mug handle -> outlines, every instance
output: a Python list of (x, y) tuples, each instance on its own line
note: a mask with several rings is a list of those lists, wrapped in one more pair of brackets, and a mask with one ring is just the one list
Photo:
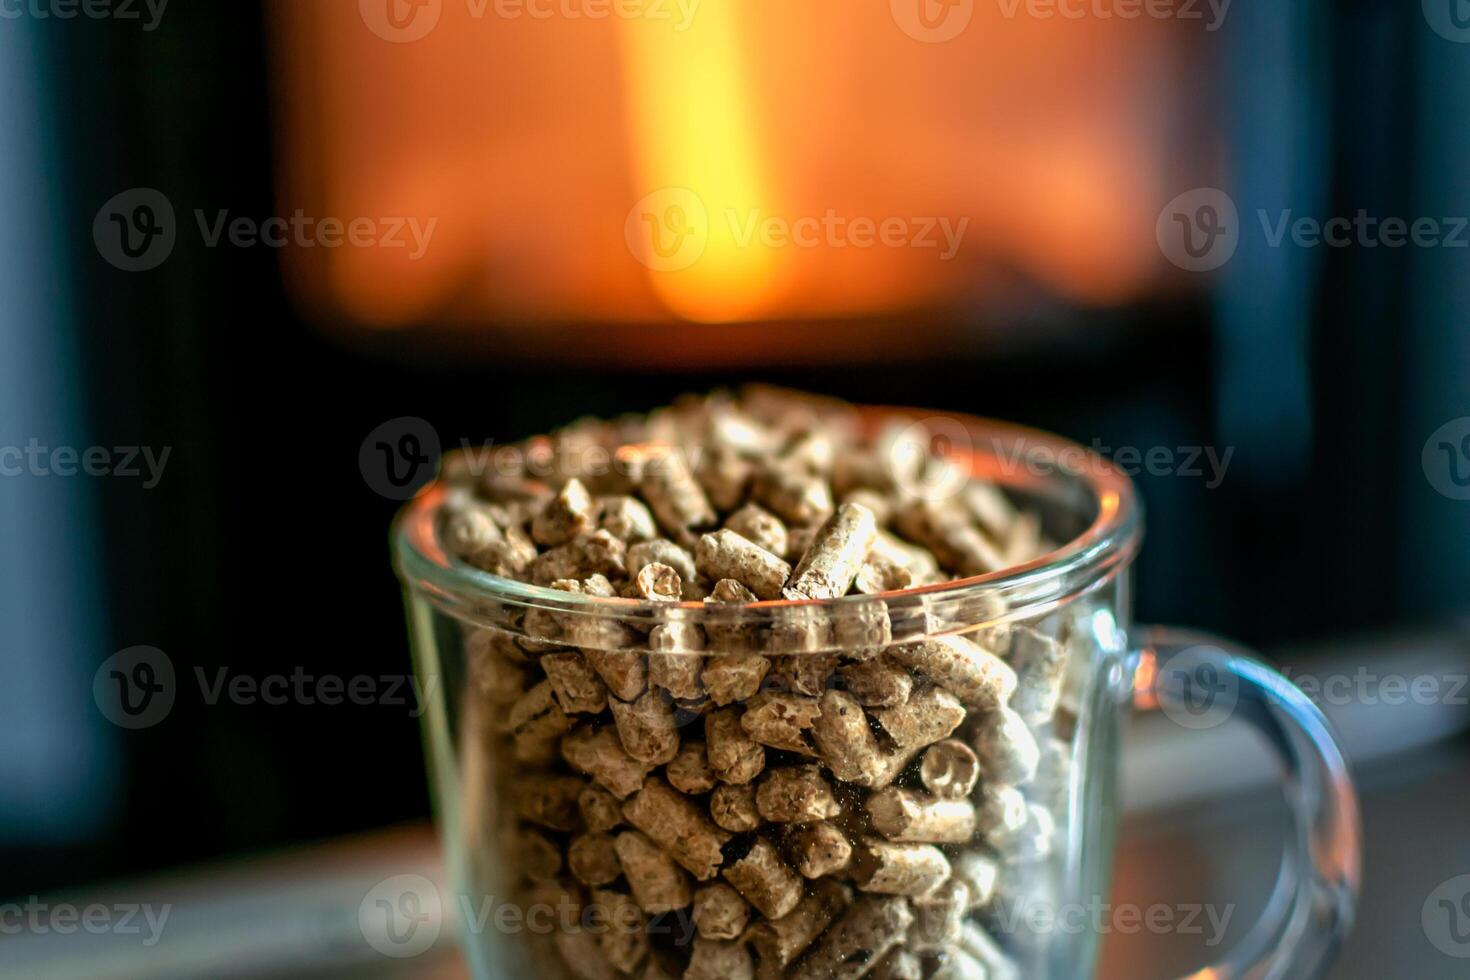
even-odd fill
[[(1314, 978), (1324, 974), (1352, 926), (1360, 881), (1361, 849), (1358, 801), (1342, 752), (1321, 711), (1300, 689), (1237, 645), (1206, 634), (1165, 627), (1145, 627), (1134, 665), (1133, 706), (1139, 712), (1162, 710), (1193, 728), (1237, 717), (1253, 726), (1272, 750), (1283, 768), (1285, 792), (1295, 831), (1287, 839), (1274, 891), (1261, 916), (1244, 939), (1219, 963), (1191, 975), (1191, 980), (1264, 980)], [(1189, 714), (1201, 711), (1215, 712), (1202, 723), (1191, 723)]]

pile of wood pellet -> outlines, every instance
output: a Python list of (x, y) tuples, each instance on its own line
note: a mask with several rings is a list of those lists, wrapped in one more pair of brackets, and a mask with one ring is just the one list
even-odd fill
[[(1077, 696), (1068, 681), (1072, 645), (1065, 623), (976, 622), (976, 628), (894, 644), (879, 601), (858, 625), (820, 605), (785, 606), (804, 653), (773, 643), (781, 627), (714, 618), (650, 618), (644, 627), (619, 603), (605, 616), (531, 608), (505, 629), (465, 626), (465, 650), (479, 740), (490, 755), (498, 826), (484, 829), (525, 904), (577, 910), (537, 951), (540, 974), (602, 980), (621, 978), (995, 978), (1017, 975), (1004, 938), (987, 931), (986, 911), (1013, 882), (1041, 873), (1064, 823)], [(826, 600), (944, 582), (1026, 562), (1049, 550), (1039, 518), (995, 486), (964, 477), (942, 498), (928, 492), (955, 461), (909, 448), (913, 426), (899, 421), (866, 439), (849, 405), (773, 389), (691, 398), (643, 417), (582, 423), (516, 446), (518, 469), (490, 456), (457, 455), (445, 461), (440, 539), (454, 559), (488, 572), (574, 595), (729, 609), (765, 600)]]

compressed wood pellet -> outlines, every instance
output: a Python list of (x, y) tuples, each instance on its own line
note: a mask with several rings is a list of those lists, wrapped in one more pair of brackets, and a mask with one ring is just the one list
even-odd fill
[(702, 454), (695, 472), (696, 478), (712, 504), (721, 511), (728, 511), (739, 506), (746, 495), (756, 467), (752, 461), (725, 447), (718, 447)]
[(578, 929), (557, 931), (554, 935), (553, 941), (565, 964), (579, 980), (618, 980), (618, 973), (603, 952), (598, 936), (591, 932)]
[(696, 547), (696, 567), (699, 572), (713, 580), (732, 579), (746, 586), (760, 599), (777, 599), (782, 597), (782, 588), (791, 574), (791, 566), (783, 559), (737, 533), (727, 528), (700, 537)]
[(640, 491), (660, 526), (676, 540), (691, 539), (693, 531), (716, 524), (717, 516), (704, 491), (691, 472), (682, 451), (676, 447), (669, 447), (667, 451), (656, 452), (648, 461), (639, 485)]
[(573, 930), (579, 927), (581, 913), (585, 902), (584, 889), (576, 882), (564, 876), (536, 882), (527, 893), (526, 908), (538, 907), (554, 914), (555, 927), (564, 930)]
[(833, 504), (830, 486), (820, 477), (795, 469), (776, 466), (768, 469), (756, 477), (754, 485), (755, 499), (791, 526), (807, 527), (821, 524), (833, 513)]
[(766, 839), (757, 837), (747, 853), (727, 864), (723, 871), (724, 879), (767, 919), (778, 919), (792, 911), (801, 899), (803, 888), (802, 879), (787, 865), (774, 846)]
[(912, 693), (914, 682), (909, 672), (886, 655), (874, 659), (841, 667), (838, 672), (844, 688), (864, 707), (889, 707), (905, 703)]
[(994, 939), (978, 923), (968, 922), (963, 927), (959, 948), (984, 966), (987, 975), (990, 980), (1019, 980), (1021, 973), (1017, 966), (1000, 948)]
[(669, 854), (660, 848), (645, 835), (636, 831), (626, 831), (616, 836), (614, 848), (621, 869), (628, 882), (635, 901), (648, 915), (656, 915), (687, 907), (692, 901), (691, 887), (688, 876)]
[(677, 755), (680, 743), (680, 733), (676, 724), (673, 702), (665, 692), (650, 688), (634, 702), (624, 702), (614, 697), (609, 704), (623, 748), (633, 759), (652, 765), (659, 765), (672, 761)]
[(845, 503), (820, 528), (782, 593), (788, 599), (832, 599), (847, 594), (869, 551), (877, 532), (876, 520), (872, 512), (859, 503)]
[(924, 975), (922, 963), (918, 956), (902, 948), (893, 948), (879, 961), (867, 975), (870, 980), (923, 980)]
[(1070, 743), (1054, 737), (1047, 737), (1040, 742), (1040, 759), (1031, 790), (1036, 799), (1058, 813), (1063, 813), (1067, 809), (1070, 792), (1071, 758), (1072, 747)]
[(651, 954), (641, 973), (635, 974), (639, 980), (682, 980), (684, 964), (673, 954), (663, 949), (654, 949)]
[(599, 786), (588, 784), (581, 789), (578, 798), (578, 807), (583, 825), (589, 833), (604, 833), (622, 824), (621, 804), (616, 796)]
[(562, 653), (544, 655), (539, 661), (562, 709), (568, 713), (599, 713), (607, 708), (607, 688), (605, 683), (580, 652), (570, 651)]
[(648, 774), (655, 767), (634, 759), (627, 754), (614, 728), (585, 726), (574, 731), (561, 740), (561, 752), (564, 759), (572, 768), (587, 775), (619, 799), (625, 799), (641, 789)]
[(742, 937), (755, 951), (758, 962), (758, 974), (762, 980), (773, 980), (785, 976), (785, 968), (805, 952), (847, 906), (848, 898), (845, 888), (830, 880), (813, 881), (794, 910), (785, 916), (774, 920), (761, 920), (751, 925)]
[(1007, 566), (1021, 565), (1038, 557), (1053, 549), (1052, 546), (1043, 539), (1041, 517), (1032, 511), (1017, 515), (1003, 538), (1000, 539), (1002, 556)]
[(656, 536), (657, 532), (652, 514), (642, 502), (631, 496), (617, 495), (602, 498), (599, 527), (615, 537), (630, 545), (651, 540)]
[(904, 898), (878, 895), (865, 895), (858, 898), (818, 943), (796, 964), (791, 976), (793, 980), (856, 980), (866, 974), (872, 966), (902, 941), (914, 918), (908, 903)]
[(700, 937), (695, 939), (691, 959), (683, 975), (684, 980), (755, 980), (754, 965), (748, 948), (742, 943), (722, 941)]
[[(750, 650), (754, 645), (759, 625), (752, 620), (743, 620), (737, 617), (733, 622), (708, 622), (705, 627), (711, 650), (728, 655), (733, 655)], [(714, 584), (705, 600), (706, 607), (736, 606), (757, 602), (759, 598), (742, 584), (732, 579), (721, 579)]]
[(855, 846), (851, 867), (853, 879), (861, 891), (896, 895), (919, 896), (929, 894), (950, 875), (950, 865), (943, 852), (936, 847), (926, 844), (890, 842), (877, 837), (866, 837)]
[(562, 869), (563, 863), (561, 851), (548, 837), (538, 831), (524, 827), (514, 834), (507, 850), (526, 878), (534, 882), (548, 881), (556, 877)]
[(525, 691), (527, 674), (522, 664), (508, 658), (490, 645), (482, 643), (476, 647), (466, 643), (467, 667), (470, 681), (478, 695), (487, 703), (498, 707), (505, 708), (517, 701)]
[(968, 909), (973, 910), (987, 906), (994, 895), (999, 871), (999, 864), (994, 858), (980, 850), (967, 850), (957, 855), (952, 861), (952, 872), (954, 879), (963, 882), (967, 889)]
[(1066, 650), (1058, 641), (1028, 626), (1017, 626), (1012, 634), (1010, 663), (1017, 675), (1018, 681), (1017, 687), (1010, 699), (1009, 706), (1032, 727), (1043, 724), (1053, 716), (1060, 698), (1067, 665)]
[(844, 610), (832, 623), (832, 639), (848, 658), (857, 661), (872, 660), (892, 643), (892, 625), (887, 608), (881, 604), (867, 603)]
[(636, 576), (649, 563), (659, 563), (671, 567), (679, 574), (684, 590), (685, 600), (695, 598), (693, 591), (696, 586), (697, 578), (694, 557), (689, 551), (672, 541), (657, 538), (630, 546), (627, 550), (626, 567), (628, 576)]
[(1010, 666), (994, 654), (963, 636), (945, 636), (893, 647), (887, 653), (897, 661), (956, 695), (963, 703), (982, 709), (992, 709), (1005, 704), (1016, 689), (1017, 678)]
[[(705, 695), (702, 673), (705, 665), (705, 657), (696, 652), (651, 652), (648, 657), (647, 666), (649, 683), (666, 691), (674, 698), (688, 700), (697, 699)], [(651, 651), (660, 645), (666, 637), (672, 637), (676, 627), (687, 625), (670, 623), (657, 626), (650, 632), (649, 644)], [(683, 646), (691, 645), (686, 637)]]
[(975, 807), (969, 800), (930, 797), (905, 788), (889, 787), (872, 794), (865, 804), (873, 828), (891, 841), (941, 843), (965, 843), (974, 836), (976, 825)]
[(700, 881), (710, 880), (716, 875), (723, 860), (721, 849), (731, 835), (715, 826), (698, 806), (654, 776), (645, 782), (643, 788), (624, 803), (623, 814), (628, 823), (644, 833)]
[(789, 562), (799, 563), (813, 541), (819, 528), (818, 526), (797, 526), (788, 529), (788, 541), (787, 550), (784, 556)]
[(810, 733), (822, 710), (818, 698), (788, 694), (761, 693), (750, 699), (741, 720), (742, 729), (755, 741), (767, 746), (808, 755), (815, 755), (815, 749)]
[(725, 527), (776, 556), (785, 556), (788, 545), (788, 532), (784, 523), (775, 515), (756, 504), (752, 503), (738, 509), (725, 521)]
[(557, 740), (571, 728), (572, 721), (556, 701), (552, 686), (549, 681), (543, 681), (527, 691), (510, 709), (508, 723), (514, 735), (516, 758), (533, 763), (544, 763), (554, 755)]
[(766, 690), (781, 693), (790, 693), (815, 697), (836, 684), (833, 675), (839, 661), (838, 654), (813, 652), (772, 658), (770, 672), (762, 687)]
[(852, 846), (846, 835), (832, 823), (826, 821), (795, 826), (786, 838), (786, 852), (793, 865), (802, 876), (812, 880), (840, 872), (848, 865), (852, 851)]
[(991, 974), (984, 964), (970, 955), (962, 949), (951, 948), (939, 966), (931, 976), (929, 980), (990, 980)]
[(633, 596), (651, 601), (674, 602), (682, 599), (683, 589), (681, 577), (672, 567), (660, 562), (652, 562), (643, 566), (632, 579)]
[(874, 515), (876, 521), (880, 528), (887, 525), (892, 515), (894, 503), (890, 497), (873, 489), (860, 487), (846, 492), (841, 497), (840, 503), (858, 503), (870, 510)]
[(733, 706), (712, 711), (705, 716), (705, 737), (709, 764), (717, 778), (726, 783), (737, 784), (749, 783), (765, 768), (765, 749), (747, 735), (741, 725), (741, 709)]
[(976, 753), (965, 743), (957, 739), (947, 739), (931, 745), (924, 753), (920, 765), (920, 776), (925, 787), (937, 798), (956, 800), (969, 796), (978, 779), (980, 767)]
[(665, 769), (665, 776), (673, 787), (683, 793), (690, 795), (698, 795), (709, 792), (718, 785), (718, 780), (709, 764), (705, 744), (701, 742), (685, 742), (680, 748), (676, 758), (668, 763)]
[(627, 544), (604, 530), (599, 529), (578, 536), (563, 544), (537, 556), (530, 566), (531, 578), (536, 584), (547, 585), (559, 580), (581, 580), (595, 574), (601, 574), (610, 578), (625, 576)]
[(837, 816), (842, 811), (817, 765), (770, 768), (761, 776), (756, 795), (757, 810), (765, 820), (775, 823), (810, 823)]
[[(821, 608), (813, 605), (796, 605), (781, 609), (771, 627), (769, 641), (772, 652), (821, 656), (830, 660), (832, 655), (823, 653), (832, 646), (834, 623), (829, 614)], [(815, 693), (830, 674), (831, 666), (829, 662), (824, 673), (815, 674), (813, 686), (797, 688), (800, 693)]]
[(1029, 727), (1019, 714), (1007, 707), (1003, 707), (986, 716), (976, 737), (975, 748), (981, 766), (987, 777), (1001, 783), (1020, 785), (1030, 782), (1036, 774), (1041, 759), (1041, 750)]
[(907, 701), (894, 707), (874, 709), (872, 716), (897, 747), (907, 749), (921, 748), (949, 737), (966, 717), (966, 710), (955, 695), (939, 687), (928, 686), (917, 688)]
[(521, 579), (527, 576), (533, 563), (537, 557), (536, 546), (525, 532), (515, 526), (503, 530), (503, 540), (492, 542), (472, 553), (459, 556), (468, 564), (482, 571), (512, 579)]
[(734, 888), (722, 881), (701, 886), (695, 891), (693, 902), (693, 920), (700, 936), (707, 939), (724, 940), (734, 940), (740, 937), (749, 922), (750, 906)]
[(766, 657), (756, 654), (725, 654), (708, 657), (705, 662), (702, 673), (703, 685), (711, 701), (720, 706), (748, 700), (758, 692), (771, 666), (771, 661)]
[(972, 517), (987, 534), (998, 540), (1003, 539), (1020, 513), (997, 485), (985, 481), (973, 480), (967, 484), (960, 498)]
[(583, 653), (587, 661), (602, 679), (610, 692), (621, 701), (633, 701), (643, 693), (647, 685), (647, 663), (642, 654), (627, 651), (584, 649)]
[(623, 973), (632, 972), (648, 953), (649, 949), (644, 917), (637, 905), (629, 895), (609, 890), (597, 889), (592, 892), (592, 904), (597, 907), (600, 919), (606, 926), (599, 934), (599, 946), (610, 964)]
[(470, 506), (461, 509), (447, 510), (441, 530), (441, 537), (449, 553), (463, 560), (467, 560), (478, 553), (504, 542), (504, 537), (499, 526), (483, 507)]
[(915, 582), (914, 572), (885, 555), (875, 554), (870, 552), (859, 569), (854, 581), (854, 586), (858, 592), (871, 595), (910, 588)]
[(1014, 864), (1021, 864), (1039, 861), (1050, 855), (1056, 831), (1055, 819), (1046, 807), (1032, 802), (1026, 808), (1026, 818), (1020, 826), (1010, 831), (992, 835), (994, 846), (999, 847), (1007, 861)]
[(863, 708), (852, 696), (843, 691), (827, 690), (819, 700), (820, 713), (812, 725), (812, 736), (821, 758), (837, 779), (866, 786), (873, 785), (884, 772), (883, 760), (876, 737), (870, 728)]
[(532, 538), (538, 544), (545, 546), (556, 546), (561, 545), (582, 534), (594, 530), (597, 521), (598, 509), (591, 495), (578, 479), (572, 478), (566, 482), (532, 521)]
[(934, 554), (940, 564), (965, 576), (979, 575), (998, 570), (1005, 566), (1005, 558), (999, 548), (987, 538), (983, 532), (972, 524), (968, 515), (940, 503), (921, 500), (895, 510), (893, 524), (904, 537), (921, 545)]
[(721, 828), (732, 833), (742, 833), (757, 829), (762, 823), (755, 801), (755, 786), (748, 784), (740, 785), (722, 784), (714, 789), (710, 799), (710, 811), (712, 820)]
[(536, 773), (518, 778), (514, 804), (517, 815), (528, 821), (558, 831), (573, 831), (580, 825), (581, 817), (577, 802), (586, 782), (578, 777)]
[(567, 852), (567, 866), (577, 880), (589, 886), (609, 885), (623, 874), (614, 839), (610, 834), (583, 834), (571, 840)]
[(968, 887), (961, 881), (951, 878), (928, 895), (912, 899), (914, 922), (908, 937), (907, 948), (921, 954), (937, 953), (959, 942), (969, 904)]
[(1023, 826), (1028, 818), (1025, 796), (1015, 787), (988, 783), (982, 785), (976, 804), (976, 829), (988, 838), (1006, 840)]
[(835, 461), (836, 447), (832, 434), (821, 428), (814, 427), (802, 433), (782, 452), (780, 457), (782, 465), (816, 474), (829, 474)]

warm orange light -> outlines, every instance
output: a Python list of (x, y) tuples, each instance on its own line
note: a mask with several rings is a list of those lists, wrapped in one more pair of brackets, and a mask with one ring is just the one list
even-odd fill
[[(1085, 306), (1123, 304), (1156, 290), (1168, 268), (1152, 239), (1159, 207), (1174, 194), (1168, 174), (1181, 95), (1174, 78), (1202, 29), (1188, 21), (1028, 15), (1029, 4), (957, 4), (971, 19), (949, 40), (918, 37), (930, 22), (903, 16), (907, 0), (857, 4), (849, 0), (661, 0), (643, 3), (578, 0), (275, 0), (284, 208), (320, 217), (435, 220), (426, 249), (363, 247), (289, 249), (285, 268), (299, 296), (330, 319), (389, 328), (430, 324), (484, 330), (537, 328), (543, 343), (560, 343), (569, 324), (668, 326), (703, 322), (904, 321), (903, 344), (924, 347), (924, 327), (906, 324), (1042, 294)], [(647, 340), (620, 333), (619, 347), (658, 357), (671, 337), (698, 351), (715, 342), (690, 330)], [(777, 343), (801, 353), (801, 329), (724, 333), (724, 346)]]

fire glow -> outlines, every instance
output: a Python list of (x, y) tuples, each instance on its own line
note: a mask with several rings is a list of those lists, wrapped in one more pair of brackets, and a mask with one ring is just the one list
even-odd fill
[(1163, 272), (1152, 230), (1164, 192), (1177, 97), (1168, 79), (1187, 54), (1178, 22), (1007, 18), (998, 5), (975, 2), (962, 31), (940, 43), (923, 40), (925, 0), (858, 5), (846, 0), (663, 0), (621, 4), (589, 0), (277, 0), (272, 9), (280, 64), (284, 203), (338, 216), (390, 213), (439, 219), (433, 246), (416, 262), (384, 249), (357, 248), (287, 254), (287, 274), (307, 304), (340, 320), (377, 327), (809, 322), (971, 311), (1015, 293), (1048, 295), (1083, 307), (1127, 303), (1157, 289)]

